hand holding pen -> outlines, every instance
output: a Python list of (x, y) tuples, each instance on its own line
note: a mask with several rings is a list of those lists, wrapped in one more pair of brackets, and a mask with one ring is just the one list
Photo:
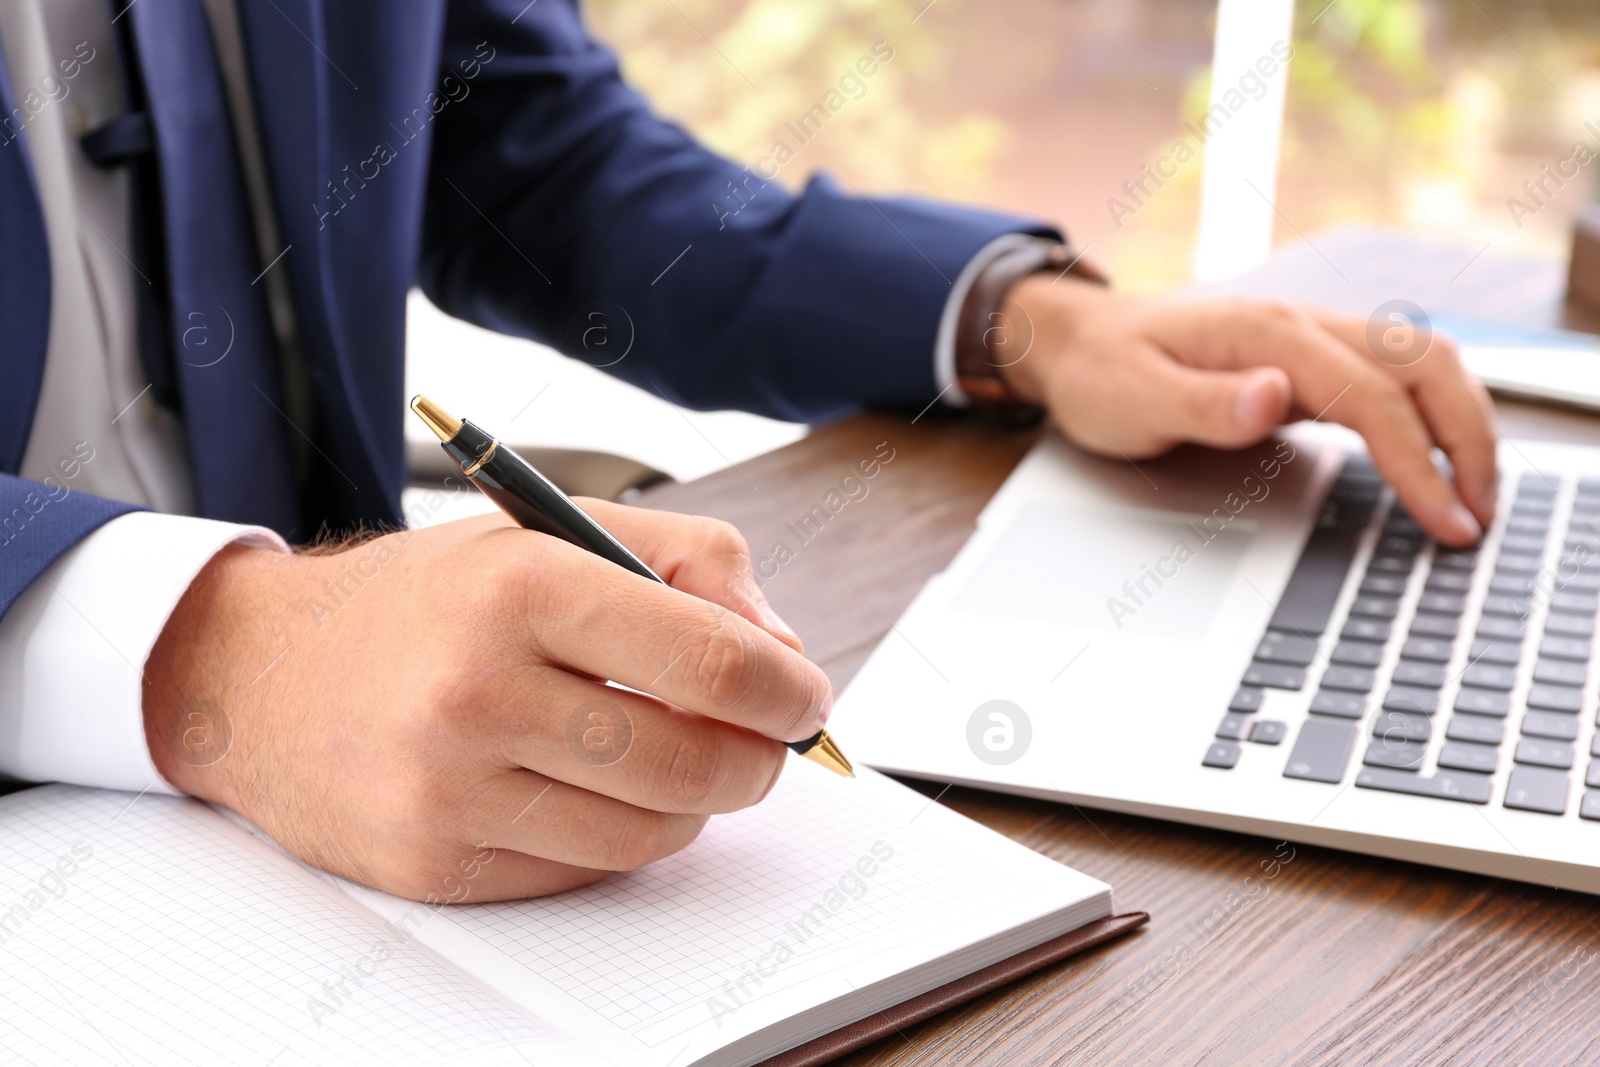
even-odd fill
[[(410, 406), (440, 439), (444, 450), (468, 478), (504, 512), (523, 527), (568, 541), (650, 581), (668, 584), (557, 487), (514, 452), (471, 422), (454, 418), (425, 397), (417, 395)], [(854, 777), (851, 765), (824, 729), (787, 745), (794, 751), (841, 775)]]

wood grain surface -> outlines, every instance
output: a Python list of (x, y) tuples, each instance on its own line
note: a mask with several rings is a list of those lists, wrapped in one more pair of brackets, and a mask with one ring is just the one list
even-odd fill
[[(838, 1061), (846, 1065), (1243, 1064), (1600, 1064), (1600, 901), (1574, 893), (1060, 804), (912, 782), (930, 796), (1008, 836), (1114, 885), (1120, 905), (1150, 911), (1150, 926)], [(826, 426), (799, 443), (690, 484), (663, 486), (645, 495), (647, 506), (719, 516), (739, 525), (771, 578), (764, 586), (777, 609), (804, 637), (809, 653), (842, 689), (927, 579), (947, 564), (973, 529), (977, 514), (1033, 440), (1033, 435), (930, 412), (920, 418), (874, 413)], [(1588, 416), (1504, 404), (1499, 421), (1517, 434), (1600, 444), (1600, 422)], [(864, 459), (893, 452), (861, 495), (802, 543), (794, 525)], [(1545, 289), (1560, 278), (1530, 266), (1523, 297), (1556, 315), (1560, 306)], [(1392, 236), (1374, 250), (1394, 254)], [(1472, 303), (1470, 285), (1456, 299)]]

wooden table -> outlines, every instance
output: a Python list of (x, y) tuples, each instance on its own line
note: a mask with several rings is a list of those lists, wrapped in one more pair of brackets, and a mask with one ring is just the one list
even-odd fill
[[(945, 804), (1018, 841), (1114, 885), (1121, 905), (1151, 912), (1149, 927), (852, 1055), (843, 1064), (1351, 1064), (1355, 1063), (1558, 1064), (1600, 1062), (1600, 900), (1551, 889), (1140, 818), (935, 784), (913, 783)], [(1032, 433), (1003, 430), (931, 412), (920, 417), (868, 413), (819, 429), (805, 440), (693, 483), (653, 489), (644, 504), (728, 518), (745, 532), (758, 559), (769, 551), (788, 521), (798, 518), (883, 441), (895, 450), (894, 461), (765, 587), (837, 687), (844, 687), (926, 579), (944, 567), (973, 529), (977, 513), (1034, 440)], [(1483, 257), (1470, 268), (1486, 281), (1434, 279), (1472, 254), (1386, 234), (1350, 232), (1315, 238), (1316, 257), (1301, 249), (1255, 279), (1254, 289), (1359, 307), (1363, 298), (1322, 278), (1324, 256), (1349, 278), (1365, 257), (1382, 274), (1402, 252), (1432, 286), (1424, 306), (1442, 313), (1491, 313), (1521, 323), (1573, 322), (1559, 300), (1560, 266)], [(1600, 443), (1600, 418), (1503, 404), (1500, 425), (1518, 435)], [(1281, 862), (1263, 894), (1243, 882), (1276, 858)]]

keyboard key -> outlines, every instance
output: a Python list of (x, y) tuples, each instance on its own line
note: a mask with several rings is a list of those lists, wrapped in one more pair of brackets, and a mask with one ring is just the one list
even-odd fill
[(1576, 716), (1550, 711), (1529, 710), (1525, 715), (1521, 725), (1521, 732), (1524, 736), (1567, 741), (1575, 740), (1578, 732), (1578, 721)]
[(1397, 613), (1399, 600), (1389, 597), (1358, 596), (1352, 604), (1351, 615), (1385, 619), (1393, 619)]
[(1416, 686), (1436, 689), (1442, 687), (1446, 680), (1446, 671), (1443, 665), (1435, 663), (1427, 663), (1403, 659), (1396, 665), (1392, 678), (1397, 685)]
[(1525, 634), (1524, 618), (1519, 617), (1485, 616), (1479, 619), (1476, 633), (1479, 637), (1496, 638), (1521, 641)]
[(1471, 645), (1469, 651), (1469, 663), (1480, 662), (1513, 667), (1521, 661), (1522, 648), (1520, 644), (1503, 640), (1477, 639)]
[(1451, 658), (1453, 646), (1452, 642), (1424, 637), (1409, 637), (1404, 643), (1401, 654), (1404, 660), (1421, 661), (1435, 663), (1445, 663)]
[(1413, 618), (1410, 628), (1410, 634), (1446, 638), (1455, 638), (1459, 628), (1459, 621), (1458, 617), (1422, 614), (1418, 614)]
[(1288, 759), (1284, 772), (1286, 777), (1330, 783), (1339, 783), (1348, 763), (1358, 730), (1355, 723), (1333, 721), (1325, 719), (1308, 719), (1303, 725)]
[(1509, 711), (1509, 692), (1462, 687), (1458, 692), (1454, 705), (1454, 711), (1481, 715), (1506, 716)]
[(1433, 593), (1425, 592), (1420, 598), (1418, 604), (1418, 611), (1442, 615), (1460, 615), (1465, 608), (1465, 599), (1462, 595), (1453, 593)]
[(1386, 643), (1391, 636), (1391, 625), (1388, 621), (1356, 617), (1349, 619), (1342, 628), (1340, 636), (1342, 640), (1356, 640)]
[[(1472, 577), (1470, 572), (1443, 570), (1436, 570), (1428, 576), (1424, 587), (1426, 591), (1458, 594), (1467, 592), (1471, 588)], [(1403, 583), (1400, 591), (1404, 590)]]
[(1536, 535), (1531, 535), (1519, 533), (1510, 533), (1505, 536), (1502, 542), (1503, 549), (1514, 552), (1541, 556), (1545, 546), (1545, 539)]
[(1571, 745), (1563, 742), (1524, 738), (1518, 742), (1514, 757), (1516, 763), (1543, 767), (1558, 768), (1563, 770), (1570, 769), (1573, 764), (1573, 753)]
[(1250, 728), (1251, 716), (1239, 713), (1228, 713), (1223, 718), (1215, 734), (1217, 738), (1225, 740), (1238, 740), (1243, 738)]
[(1534, 592), (1535, 577), (1518, 573), (1494, 574), (1489, 585), (1489, 593), (1494, 596), (1529, 601)]
[(1249, 713), (1259, 710), (1263, 702), (1264, 694), (1263, 689), (1247, 686), (1240, 686), (1236, 691), (1227, 709), (1232, 712)]
[(1451, 740), (1470, 742), (1487, 745), (1498, 745), (1503, 739), (1504, 723), (1499, 719), (1477, 715), (1457, 714), (1451, 718), (1446, 731), (1446, 737)]
[(1321, 687), (1360, 693), (1370, 692), (1375, 682), (1375, 675), (1373, 669), (1337, 664), (1331, 664), (1324, 673), (1321, 680)]
[(1359, 695), (1331, 690), (1320, 690), (1312, 700), (1309, 710), (1314, 713), (1354, 719), (1362, 718), (1365, 711), (1365, 698)]
[(1317, 650), (1317, 642), (1306, 636), (1268, 630), (1259, 644), (1255, 654), (1255, 660), (1299, 666), (1309, 665), (1315, 657)]
[(1507, 530), (1537, 535), (1547, 535), (1550, 524), (1548, 518), (1539, 516), (1521, 515), (1513, 515), (1508, 517), (1506, 525)]
[(1532, 708), (1575, 714), (1581, 710), (1582, 691), (1574, 688), (1540, 684), (1531, 685), (1527, 698), (1527, 705)]
[(1600, 733), (1597, 733), (1592, 741), (1590, 753), (1592, 757), (1600, 758)]
[(1355, 554), (1360, 528), (1352, 521), (1360, 511), (1360, 505), (1353, 506), (1337, 502), (1337, 498), (1330, 498), (1305, 545), (1280, 597), (1274, 616), (1288, 630), (1314, 636), (1322, 633), (1326, 627)]
[(1565, 811), (1568, 789), (1567, 775), (1558, 771), (1541, 767), (1517, 766), (1512, 769), (1503, 806), (1510, 808), (1559, 815)]
[(1280, 744), (1286, 736), (1286, 724), (1280, 721), (1272, 720), (1257, 720), (1251, 725), (1248, 739), (1255, 743), (1274, 745)]
[(1592, 790), (1586, 790), (1582, 799), (1579, 813), (1581, 818), (1595, 820), (1600, 820), (1600, 791)]
[(1416, 712), (1396, 710), (1384, 710), (1374, 720), (1372, 735), (1387, 740), (1426, 742), (1431, 738), (1431, 722), (1427, 715)]
[(1414, 555), (1419, 551), (1424, 539), (1421, 535), (1384, 534), (1380, 539), (1374, 551), (1388, 555)]
[(1484, 774), (1492, 774), (1497, 768), (1497, 750), (1493, 746), (1459, 741), (1447, 741), (1442, 748), (1438, 760), (1438, 766), (1442, 768), (1469, 771)]
[(1420, 766), (1427, 749), (1425, 744), (1381, 737), (1373, 740), (1368, 746), (1363, 758), (1363, 763), (1368, 766), (1384, 767), (1403, 770), (1415, 770)]
[(1557, 494), (1560, 482), (1536, 471), (1525, 473), (1520, 476), (1516, 493), (1518, 500), (1533, 498), (1549, 500)]
[(1591, 656), (1591, 643), (1587, 640), (1556, 635), (1548, 635), (1541, 641), (1539, 652), (1541, 657), (1571, 660), (1579, 663), (1586, 662)]
[(1600, 788), (1600, 760), (1592, 760), (1588, 765), (1585, 780), (1585, 785), (1590, 788)]
[(1515, 682), (1515, 672), (1510, 668), (1493, 664), (1479, 663), (1467, 666), (1462, 675), (1463, 685), (1489, 689), (1509, 690)]
[(1549, 516), (1553, 511), (1553, 501), (1548, 498), (1530, 498), (1519, 495), (1514, 501), (1511, 511), (1511, 515)]
[(1450, 550), (1440, 550), (1436, 552), (1433, 562), (1434, 569), (1447, 569), (1471, 572), (1476, 569), (1478, 558), (1478, 549)]
[(1208, 748), (1202, 762), (1203, 766), (1227, 769), (1234, 767), (1238, 761), (1241, 750), (1239, 744), (1223, 741), (1212, 743)]
[(1539, 574), (1542, 568), (1541, 556), (1504, 553), (1496, 561), (1495, 570), (1496, 576), (1519, 576), (1528, 578)]
[(1555, 583), (1558, 590), (1589, 593), (1600, 592), (1600, 571), (1591, 570), (1574, 573), (1564, 564)]
[(1368, 573), (1363, 579), (1358, 588), (1359, 594), (1373, 596), (1400, 596), (1406, 591), (1407, 580), (1404, 576), (1380, 573)]
[(1329, 656), (1330, 662), (1362, 667), (1373, 667), (1378, 665), (1382, 658), (1384, 650), (1382, 645), (1363, 641), (1341, 641)]
[(1381, 573), (1403, 575), (1408, 575), (1413, 568), (1414, 557), (1407, 555), (1394, 556), (1376, 555), (1369, 560), (1368, 567), (1368, 573)]
[(1587, 678), (1587, 670), (1585, 664), (1557, 659), (1541, 659), (1535, 665), (1533, 677), (1535, 682), (1579, 688), (1583, 686)]
[(1550, 609), (1551, 613), (1587, 616), (1593, 616), (1600, 608), (1600, 597), (1592, 593), (1568, 592), (1554, 592), (1550, 598)]
[(1553, 614), (1546, 619), (1545, 629), (1547, 633), (1573, 637), (1592, 638), (1595, 630), (1595, 619), (1576, 615)]
[(1264, 663), (1258, 661), (1252, 663), (1243, 676), (1243, 684), (1249, 686), (1260, 686), (1292, 690), (1297, 690), (1303, 687), (1306, 676), (1305, 668), (1280, 664)]
[(1440, 770), (1430, 777), (1382, 769), (1364, 768), (1358, 772), (1355, 782), (1357, 787), (1383, 790), (1420, 796), (1482, 804), (1488, 803), (1492, 790), (1492, 779), (1486, 776), (1460, 771)]
[(1484, 599), (1483, 614), (1507, 616), (1519, 619), (1525, 619), (1532, 613), (1533, 607), (1532, 600), (1528, 597), (1520, 595), (1501, 595), (1492, 593)]

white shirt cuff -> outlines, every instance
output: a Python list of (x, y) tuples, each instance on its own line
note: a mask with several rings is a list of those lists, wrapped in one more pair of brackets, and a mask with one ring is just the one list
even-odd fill
[(1014, 249), (1027, 246), (1044, 240), (1037, 235), (1025, 233), (1009, 233), (991, 240), (970, 259), (953, 283), (942, 312), (936, 338), (934, 361), (936, 384), (940, 389), (940, 396), (947, 405), (965, 408), (970, 403), (956, 379), (954, 344), (961, 309), (978, 274), (1000, 256)]
[(143, 726), (142, 677), (147, 658), (173, 610), (197, 574), (223, 548), (235, 542), (289, 551), (280, 536), (265, 528), (149, 512), (134, 512), (111, 520), (60, 557), (22, 595), (0, 621), (0, 775), (31, 782), (56, 781), (139, 792), (178, 793), (160, 776), (150, 755)]

